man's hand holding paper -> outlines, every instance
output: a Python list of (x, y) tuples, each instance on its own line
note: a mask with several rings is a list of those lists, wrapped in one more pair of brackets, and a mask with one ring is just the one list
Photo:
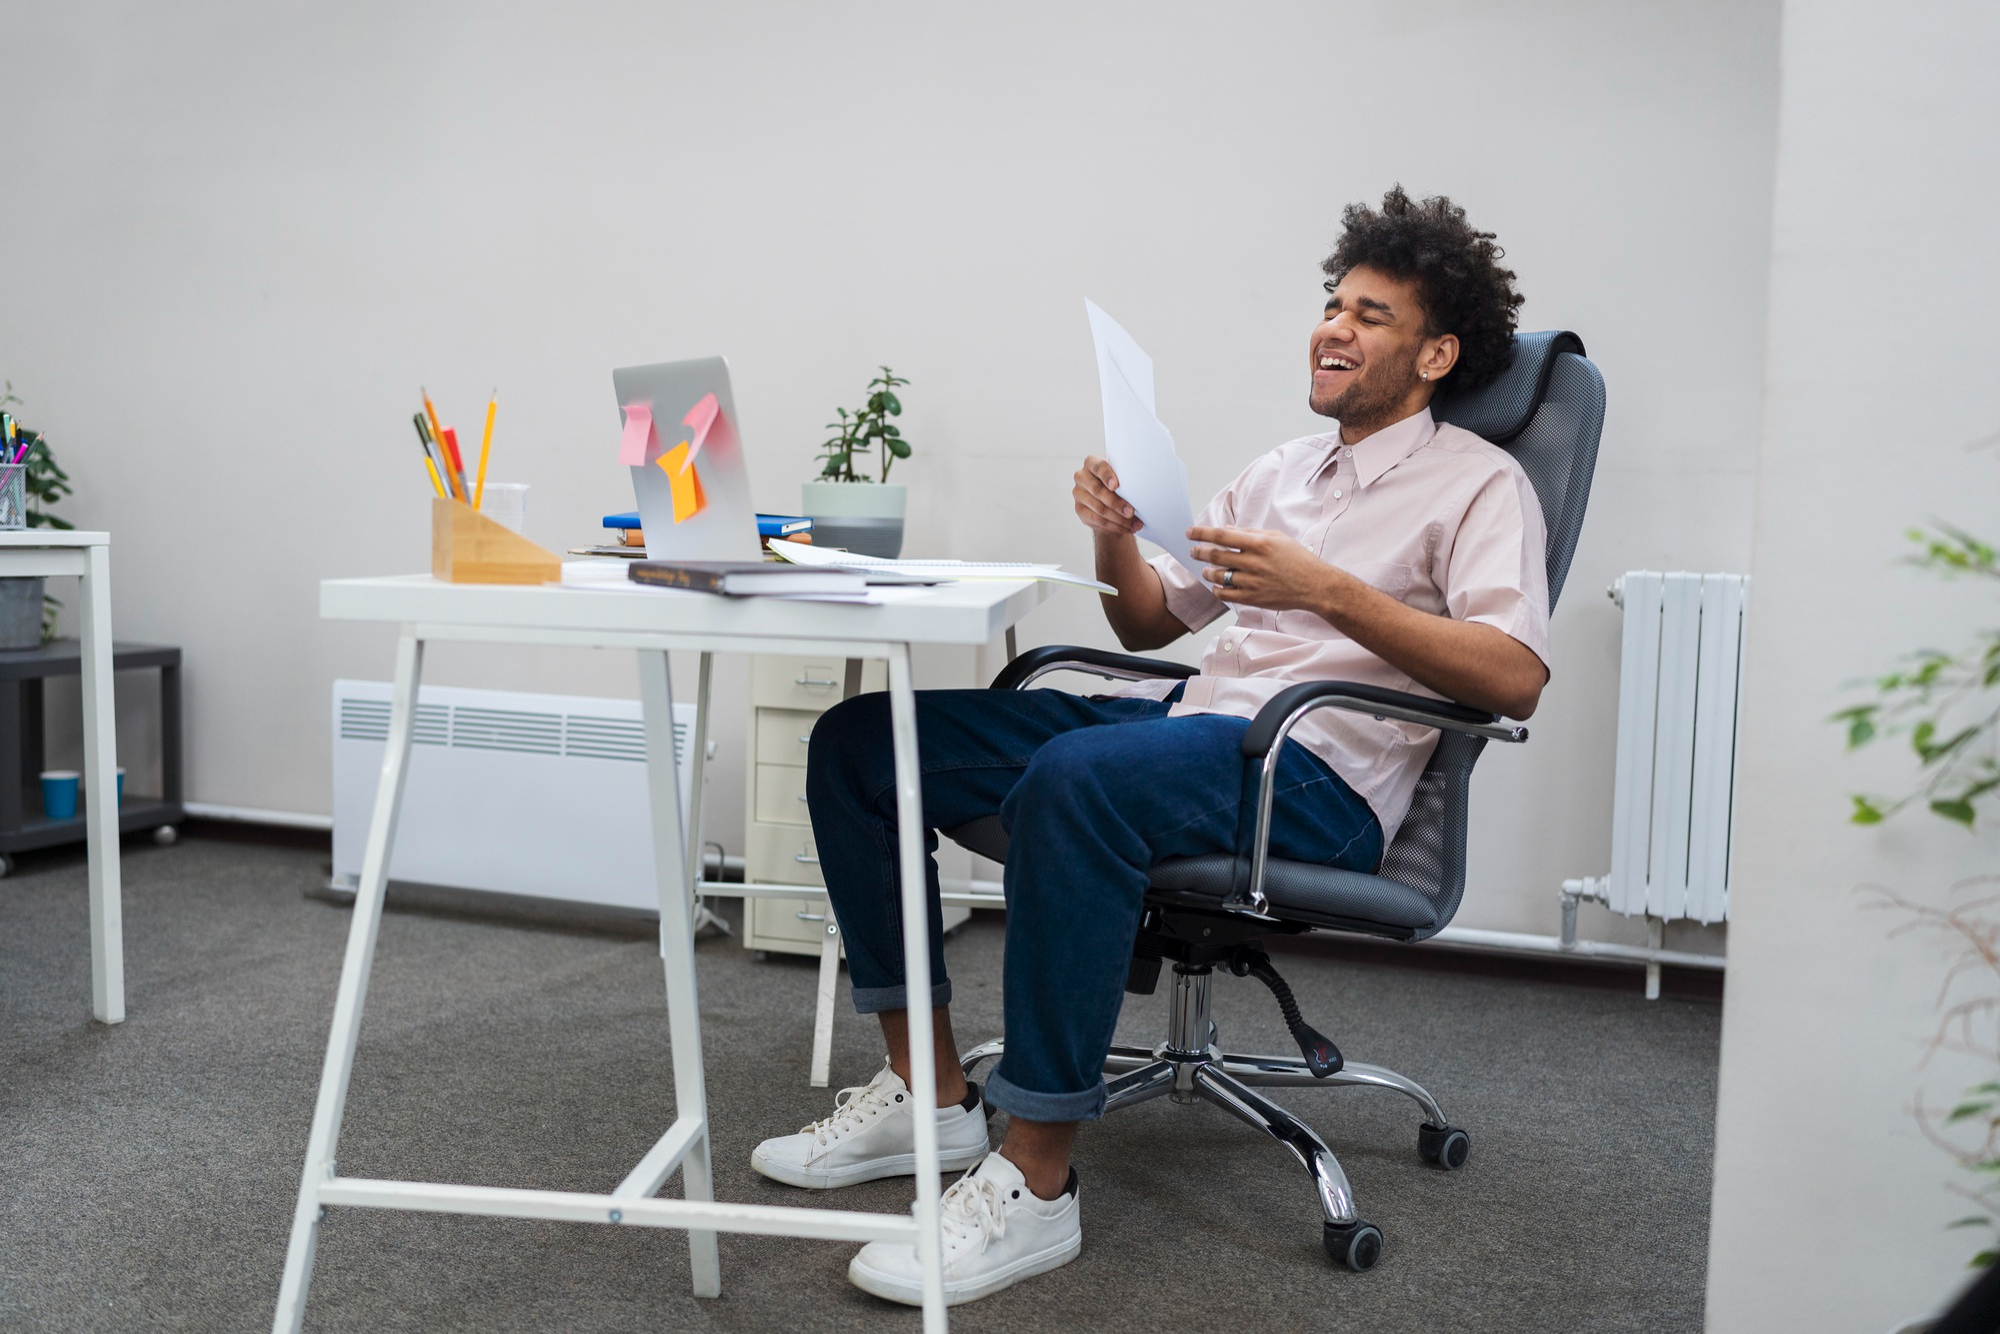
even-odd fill
[(1119, 482), (1115, 471), (1107, 459), (1094, 455), (1087, 457), (1074, 477), (1073, 500), (1077, 515), (1089, 529), (1115, 535), (1137, 535), (1144, 525), (1131, 504), (1118, 492)]

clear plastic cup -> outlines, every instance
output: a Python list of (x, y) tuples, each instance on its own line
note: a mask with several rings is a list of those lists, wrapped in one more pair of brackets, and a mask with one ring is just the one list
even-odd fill
[(481, 493), (481, 513), (518, 534), (523, 532), (528, 484), (487, 482)]

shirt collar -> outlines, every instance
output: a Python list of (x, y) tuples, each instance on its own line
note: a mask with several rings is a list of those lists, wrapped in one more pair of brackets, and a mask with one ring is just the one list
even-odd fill
[(1429, 408), (1425, 407), (1415, 414), (1373, 433), (1352, 447), (1358, 486), (1367, 487), (1433, 437), (1437, 429)]

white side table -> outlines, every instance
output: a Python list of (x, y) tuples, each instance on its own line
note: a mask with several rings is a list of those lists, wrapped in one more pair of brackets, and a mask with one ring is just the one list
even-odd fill
[(29, 529), (0, 531), (0, 577), (81, 576), (80, 631), (87, 859), (88, 863), (93, 1015), (102, 1023), (117, 1024), (125, 1018), (121, 893), (109, 577), (109, 533)]

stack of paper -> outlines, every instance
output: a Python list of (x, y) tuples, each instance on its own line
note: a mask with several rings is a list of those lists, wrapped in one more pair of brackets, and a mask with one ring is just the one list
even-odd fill
[(1068, 573), (1055, 564), (1016, 562), (977, 562), (954, 560), (893, 560), (783, 540), (773, 540), (769, 545), (772, 552), (793, 563), (812, 566), (880, 569), (915, 575), (927, 575), (942, 579), (1037, 580), (1067, 584), (1115, 594), (1115, 589), (1096, 580)]
[(1094, 303), (1086, 300), (1100, 374), (1107, 457), (1119, 481), (1117, 492), (1144, 522), (1139, 534), (1171, 554), (1198, 579), (1203, 568), (1194, 560), (1186, 531), (1193, 522), (1185, 467), (1177, 455), (1171, 434), (1156, 416), (1152, 360), (1120, 325)]

